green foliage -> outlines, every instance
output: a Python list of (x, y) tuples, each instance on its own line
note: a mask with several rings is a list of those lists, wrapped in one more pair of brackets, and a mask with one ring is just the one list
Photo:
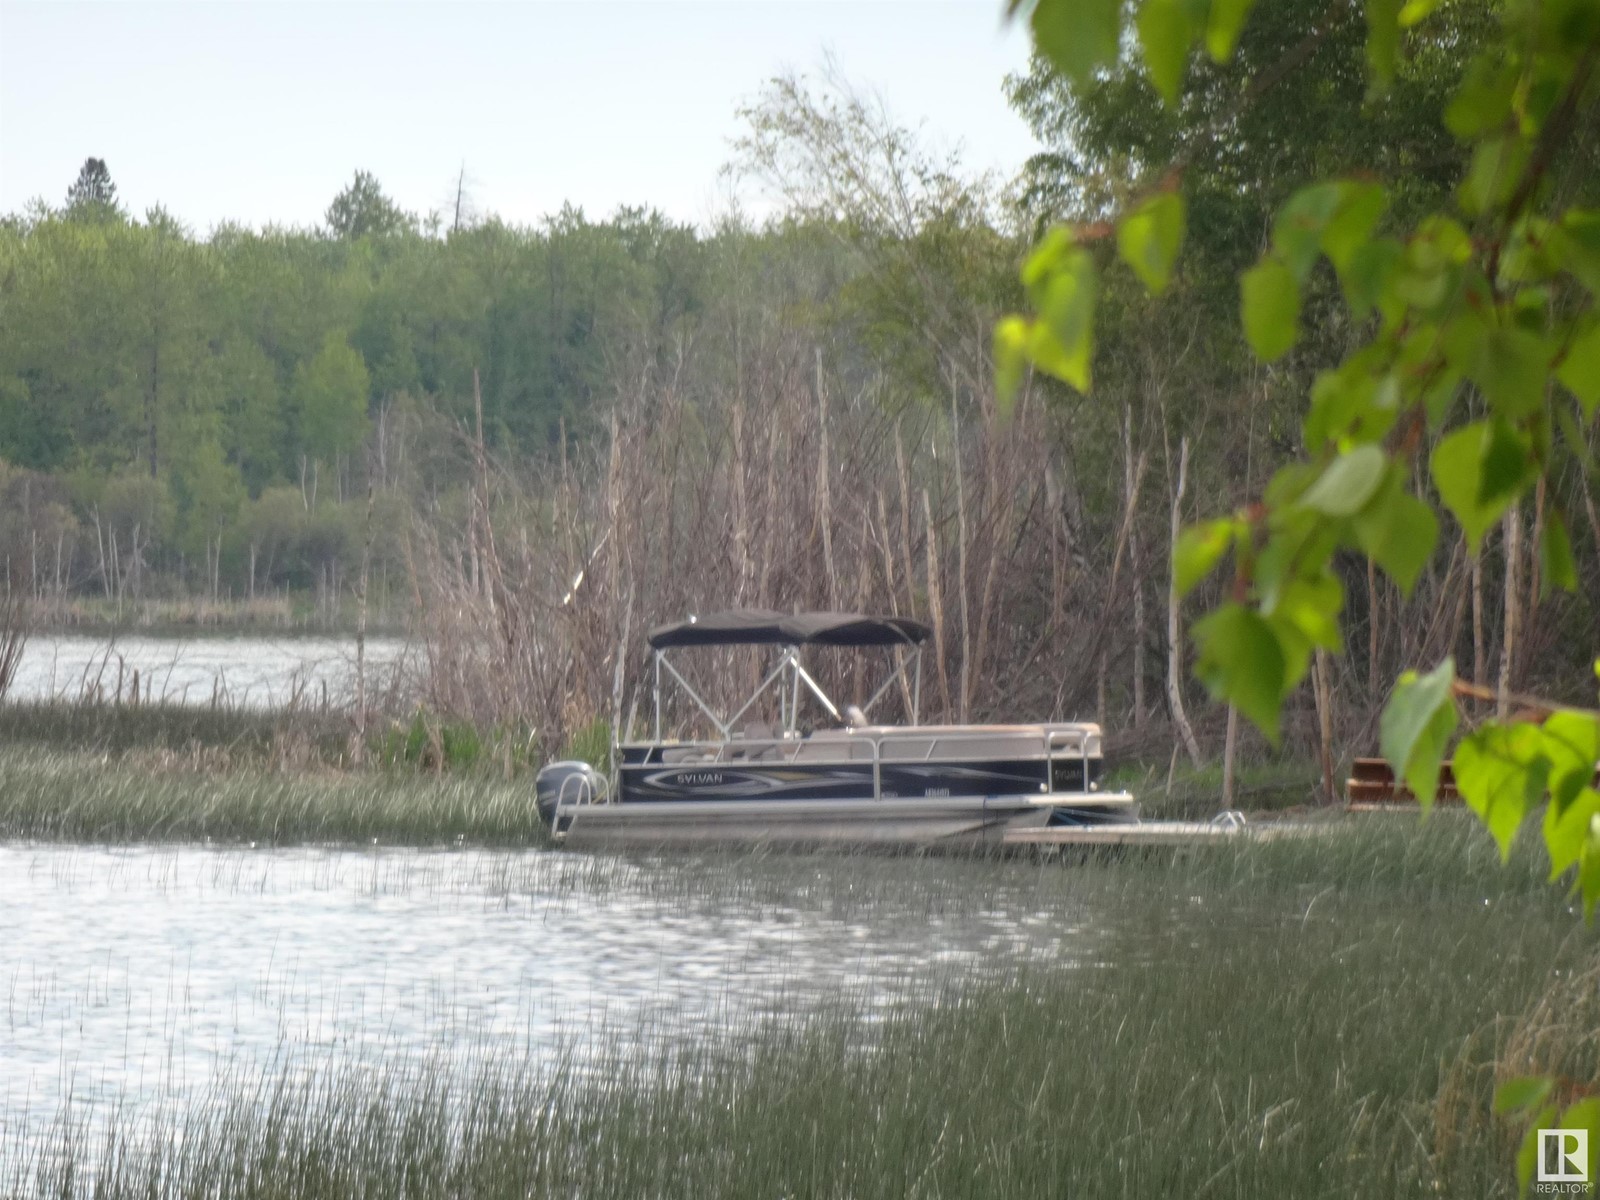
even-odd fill
[(94, 223), (120, 220), (124, 217), (117, 198), (116, 188), (104, 159), (91, 157), (85, 160), (78, 177), (68, 190), (66, 198), (66, 214), (69, 220)]
[(359, 445), (366, 430), (369, 375), (360, 354), (350, 347), (342, 335), (330, 331), (318, 353), (296, 373), (294, 393), (302, 440), (318, 458), (331, 462), (339, 455), (349, 453)]
[[(1377, 235), (1389, 198), (1382, 184), (1354, 179), (1311, 184), (1289, 195), (1272, 224), (1271, 249), (1241, 280), (1241, 325), (1258, 359), (1282, 359), (1298, 342), (1302, 295), (1323, 256), (1333, 268), (1354, 318), (1376, 311), (1369, 341), (1317, 380), (1305, 425), (1307, 446), (1325, 462), (1316, 476), (1284, 472), (1236, 533), (1214, 523), (1179, 545), (1175, 566), (1180, 591), (1211, 570), (1229, 545), (1237, 558), (1236, 599), (1196, 625), (1197, 672), (1214, 694), (1236, 704), (1271, 735), (1283, 699), (1304, 673), (1305, 643), (1328, 644), (1338, 596), (1316, 586), (1342, 547), (1369, 554), (1404, 590), (1412, 587), (1438, 536), (1438, 523), (1427, 502), (1404, 487), (1424, 434), (1448, 425), (1465, 382), (1474, 386), (1489, 414), (1441, 435), (1431, 455), (1432, 482), (1472, 544), (1548, 469), (1555, 437), (1545, 415), (1553, 370), (1585, 407), (1600, 388), (1590, 380), (1593, 295), (1585, 277), (1595, 225), (1581, 208), (1544, 216), (1534, 207), (1554, 156), (1593, 104), (1589, 67), (1600, 48), (1600, 11), (1552, 21), (1522, 2), (1513, 6), (1445, 110), (1444, 121), (1471, 151), (1455, 214), (1443, 210), (1422, 215), (1407, 238)], [(1084, 390), (1093, 354), (1093, 292), (1069, 307), (1039, 287), (1075, 240), (1059, 228), (1048, 234), (1024, 275), (1041, 324), (1077, 334), (1070, 356), (1034, 353), (1030, 340), (1014, 337), (1015, 353)], [(1141, 8), (1133, 29), (1163, 96), (1175, 103), (1188, 48), (1200, 38), (1199, 9), (1153, 2)], [(1165, 287), (1182, 222), (1157, 223), (1165, 193), (1126, 208), (1117, 220), (1119, 248), (1151, 292)], [(1432, 5), (1371, 0), (1366, 9), (1368, 71), (1376, 90), (1394, 83), (1404, 30), (1422, 27)], [(1396, 714), (1389, 735), (1427, 797), (1441, 752), (1436, 703), (1423, 716)], [(1555, 585), (1574, 583), (1569, 539), (1558, 513), (1540, 549)], [(1402, 683), (1394, 702), (1409, 705), (1436, 699), (1450, 672)], [(1062, 19), (1072, 5), (1046, 0), (1034, 13), (1035, 29)], [(1572, 238), (1586, 249), (1557, 258), (1542, 247), (1551, 236)], [(1096, 58), (1066, 65), (1082, 89)], [(1070, 273), (1085, 277), (1093, 265), (1083, 255)], [(1097, 45), (1101, 16), (1096, 16), (1084, 42)], [(1507, 48), (1518, 68), (1507, 76)]]
[(1241, 284), (1243, 326), (1251, 347), (1263, 361), (1274, 361), (1288, 352), (1297, 340), (1300, 305), (1300, 295), (1292, 270), (1279, 259), (1268, 259), (1246, 273)]
[(1413, 671), (1403, 673), (1382, 716), (1380, 727), (1380, 747), (1397, 775), (1416, 796), (1426, 812), (1435, 798), (1440, 767), (1458, 720), (1453, 695), (1455, 673), (1453, 660), (1447, 659), (1426, 676)]
[[(1494, 8), (1423, 0), (1365, 0), (1366, 99), (1359, 123), (1377, 134), (1364, 175), (1328, 180), (1312, 137), (1297, 139), (1307, 170), (1283, 172), (1297, 140), (1275, 125), (1270, 167), (1301, 186), (1277, 207), (1268, 250), (1239, 281), (1243, 336), (1261, 363), (1284, 361), (1302, 340), (1302, 305), (1318, 292), (1321, 259), (1333, 268), (1354, 337), (1323, 349), (1343, 362), (1318, 374), (1301, 429), (1316, 465), (1280, 470), (1259, 504), (1184, 533), (1174, 551), (1174, 582), (1181, 595), (1232, 553), (1236, 569), (1229, 599), (1194, 625), (1199, 678), (1273, 737), (1285, 698), (1304, 673), (1308, 645), (1337, 645), (1340, 597), (1332, 566), (1341, 550), (1364, 553), (1406, 592), (1413, 587), (1438, 538), (1440, 523), (1428, 494), (1407, 488), (1424, 454), (1437, 497), (1477, 555), (1485, 535), (1512, 505), (1573, 463), (1592, 473), (1588, 435), (1559, 400), (1558, 382), (1588, 423), (1600, 408), (1600, 217), (1592, 153), (1580, 135), (1600, 122), (1600, 5), (1593, 0), (1510, 0)], [(1069, 37), (1077, 8), (1068, 0), (1041, 0), (1032, 17), (1039, 49), (1065, 72), (1074, 147), (1132, 145), (1127, 129), (1140, 128), (1147, 179), (1231, 158), (1236, 167), (1251, 124), (1209, 80), (1190, 48), (1202, 40), (1215, 58), (1228, 59), (1246, 5), (1145, 0), (1127, 32), (1165, 106), (1178, 120), (1197, 92), (1210, 119), (1187, 145), (1159, 115), (1140, 125), (1107, 97), (1130, 76), (1107, 68), (1106, 5), (1079, 20), (1081, 40)], [(1488, 720), (1470, 731), (1453, 752), (1460, 795), (1509, 858), (1519, 832), (1540, 806), (1553, 879), (1568, 878), (1590, 918), (1600, 900), (1600, 713), (1558, 708), (1543, 719)], [(1433, 47), (1476, 47), (1463, 71), (1439, 74), (1435, 96), (1452, 172), (1418, 205), (1414, 186), (1398, 218), (1387, 213), (1405, 178), (1397, 171), (1386, 188), (1369, 173), (1391, 159), (1382, 141), (1384, 94), (1409, 86)], [(1431, 672), (1402, 674), (1380, 720), (1382, 750), (1426, 809), (1458, 721), (1454, 663), (1447, 659)], [(1294, 4), (1258, 20), (1277, 58), (1238, 51), (1255, 89), (1295, 92), (1302, 48), (1347, 36), (1336, 7), (1295, 27)], [(1533, 1176), (1537, 1127), (1562, 1122), (1600, 1131), (1600, 1097), (1556, 1098), (1549, 1079), (1504, 1085), (1496, 1107), (1528, 1122), (1516, 1169), (1524, 1190)], [(1172, 261), (1153, 249), (1151, 205), (1112, 199), (1121, 253), (1151, 293), (1166, 287)], [(1544, 587), (1577, 587), (1571, 540), (1560, 505), (1551, 505), (1538, 545)], [(1015, 95), (1036, 119), (1049, 113), (1050, 90), (1036, 71)], [(1015, 354), (1064, 379), (1063, 363), (1016, 338)], [(1069, 382), (1084, 390), (1094, 353), (1092, 343), (1073, 358)], [(1077, 327), (1093, 332), (1093, 313), (1077, 314)], [(1070, 236), (1053, 230), (1044, 244), (1070, 244)], [(1227, 183), (1248, 195), (1235, 168)]]
[(1117, 236), (1120, 254), (1154, 296), (1164, 292), (1183, 240), (1185, 221), (1184, 201), (1180, 193), (1170, 192), (1156, 195), (1130, 213), (1118, 227)]
[(350, 184), (335, 197), (324, 216), (330, 235), (343, 240), (352, 241), (367, 237), (387, 237), (407, 231), (415, 224), (415, 219), (401, 211), (382, 190), (378, 180), (369, 172), (357, 171)]

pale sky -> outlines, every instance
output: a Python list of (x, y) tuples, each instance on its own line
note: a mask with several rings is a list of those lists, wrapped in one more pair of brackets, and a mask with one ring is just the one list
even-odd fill
[(446, 207), (463, 162), (477, 208), (517, 222), (533, 222), (569, 201), (602, 218), (621, 204), (651, 205), (678, 219), (703, 222), (726, 205), (718, 173), (740, 128), (735, 109), (754, 98), (766, 79), (787, 69), (814, 73), (829, 53), (852, 84), (878, 92), (898, 122), (920, 128), (936, 147), (960, 148), (969, 167), (1014, 172), (1035, 146), (1002, 94), (1002, 77), (1027, 63), (1026, 31), (1001, 24), (1002, 0), (505, 0), (499, 3), (277, 2), (238, 0), (180, 3), (0, 0), (0, 212), (15, 212), (36, 196), (58, 206), (86, 156), (105, 158), (124, 205), (137, 215), (157, 202), (202, 234), (222, 220), (311, 226), (358, 167), (373, 172), (400, 206), (417, 212)]

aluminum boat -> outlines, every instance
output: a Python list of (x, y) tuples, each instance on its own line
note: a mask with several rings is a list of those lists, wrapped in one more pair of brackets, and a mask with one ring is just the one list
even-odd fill
[[(913, 619), (836, 613), (787, 614), (737, 609), (691, 618), (651, 630), (654, 718), (652, 737), (613, 745), (609, 770), (579, 761), (553, 762), (540, 771), (536, 785), (540, 812), (556, 840), (571, 844), (757, 842), (785, 844), (997, 844), (1008, 829), (1137, 820), (1134, 796), (1102, 790), (1102, 732), (1094, 723), (920, 724), (921, 651), (932, 630)], [(680, 651), (731, 646), (759, 646), (773, 655), (769, 671), (742, 706), (725, 715), (704, 700), (671, 658)], [(822, 646), (888, 653), (893, 669), (863, 705), (839, 706), (806, 667), (805, 652)], [(678, 688), (716, 733), (704, 740), (663, 736), (663, 686)], [(868, 714), (894, 692), (910, 724), (875, 724)], [(776, 701), (777, 724), (744, 720), (765, 702), (769, 712)], [(823, 715), (818, 728), (804, 728), (805, 720)]]

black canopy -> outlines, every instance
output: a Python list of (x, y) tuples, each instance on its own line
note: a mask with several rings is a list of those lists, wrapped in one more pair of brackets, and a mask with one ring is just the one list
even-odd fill
[(657, 649), (686, 646), (766, 644), (791, 645), (810, 644), (855, 647), (919, 644), (932, 635), (928, 626), (906, 618), (823, 612), (788, 615), (762, 610), (731, 610), (691, 618), (651, 630), (648, 644)]

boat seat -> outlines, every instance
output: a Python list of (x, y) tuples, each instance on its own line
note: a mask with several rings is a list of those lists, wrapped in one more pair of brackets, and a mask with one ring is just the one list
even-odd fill
[(661, 761), (665, 764), (701, 763), (715, 761), (718, 755), (713, 751), (707, 751), (699, 747), (665, 748), (661, 754)]
[(796, 747), (795, 761), (844, 761), (860, 759), (870, 760), (873, 756), (873, 747), (870, 741), (854, 738), (848, 730), (828, 729), (814, 732)]

